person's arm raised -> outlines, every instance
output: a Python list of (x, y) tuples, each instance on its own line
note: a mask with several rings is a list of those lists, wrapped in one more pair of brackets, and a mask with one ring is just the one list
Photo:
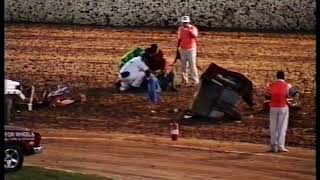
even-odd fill
[(190, 33), (190, 34), (193, 38), (197, 38), (198, 36), (198, 31), (196, 27), (194, 26), (190, 26), (188, 29)]

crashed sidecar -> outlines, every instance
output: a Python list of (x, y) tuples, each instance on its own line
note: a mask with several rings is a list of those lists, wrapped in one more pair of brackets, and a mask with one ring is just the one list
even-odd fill
[(252, 82), (240, 73), (235, 72), (224, 69), (213, 63), (212, 63), (202, 75), (200, 85), (198, 90), (196, 94), (191, 108), (191, 112), (193, 116), (199, 116), (211, 118), (234, 120), (241, 120), (241, 114), (238, 107), (242, 99), (251, 107), (255, 104), (252, 93), (253, 93), (253, 86)]

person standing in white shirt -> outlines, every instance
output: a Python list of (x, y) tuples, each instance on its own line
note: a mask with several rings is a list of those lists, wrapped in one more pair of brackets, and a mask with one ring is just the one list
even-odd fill
[(5, 79), (5, 86), (4, 90), (5, 98), (5, 113), (4, 124), (7, 125), (11, 120), (11, 119), (14, 115), (11, 114), (14, 112), (14, 105), (16, 97), (17, 96), (22, 100), (26, 100), (26, 98), (22, 91), (17, 88), (22, 85), (19, 83), (21, 82), (14, 81), (7, 79)]

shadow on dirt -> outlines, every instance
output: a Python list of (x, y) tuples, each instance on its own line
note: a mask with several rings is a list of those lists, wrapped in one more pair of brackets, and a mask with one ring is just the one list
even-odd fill
[(227, 119), (210, 118), (206, 117), (196, 116), (195, 117), (187, 118), (181, 118), (177, 121), (182, 125), (187, 126), (216, 126), (228, 123), (230, 123), (234, 122), (234, 121)]
[(87, 96), (96, 97), (105, 97), (112, 96), (114, 94), (118, 94), (118, 93), (114, 87), (108, 87), (104, 88), (93, 88), (89, 89), (85, 92)]

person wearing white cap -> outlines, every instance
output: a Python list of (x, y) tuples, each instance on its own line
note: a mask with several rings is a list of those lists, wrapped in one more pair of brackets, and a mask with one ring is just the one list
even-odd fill
[(198, 35), (198, 30), (195, 26), (190, 24), (190, 17), (188, 16), (183, 16), (181, 20), (182, 24), (178, 29), (178, 42), (177, 46), (178, 50), (180, 47), (180, 58), (182, 66), (182, 73), (183, 79), (186, 84), (189, 80), (187, 71), (189, 67), (192, 78), (195, 84), (199, 84), (198, 68), (197, 70), (196, 55), (197, 45), (196, 43)]

